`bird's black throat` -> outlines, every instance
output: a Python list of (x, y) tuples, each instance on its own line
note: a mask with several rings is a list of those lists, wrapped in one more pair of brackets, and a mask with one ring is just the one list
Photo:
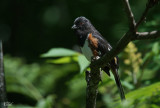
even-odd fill
[(88, 32), (81, 31), (79, 30), (75, 30), (75, 33), (77, 37), (79, 46), (82, 47), (83, 47), (83, 46), (88, 35)]

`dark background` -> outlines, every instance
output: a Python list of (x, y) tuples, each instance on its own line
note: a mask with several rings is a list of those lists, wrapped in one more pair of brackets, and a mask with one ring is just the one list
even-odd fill
[(4, 41), (5, 45), (5, 53), (9, 53), (14, 56), (26, 57), (28, 60), (32, 60), (38, 57), (42, 53), (47, 51), (53, 47), (60, 47), (73, 48), (73, 46), (77, 44), (76, 38), (73, 33), (71, 27), (75, 18), (79, 16), (84, 16), (91, 20), (91, 21), (95, 26), (103, 35), (109, 42), (115, 44), (117, 40), (121, 37), (121, 34), (117, 35), (117, 32), (124, 32), (127, 28), (127, 26), (119, 27), (114, 27), (120, 23), (126, 23), (126, 19), (123, 7), (122, 1), (109, 1), (103, 0), (99, 1), (93, 0), (76, 0), (78, 1), (70, 0), (13, 0), (1, 0), (0, 5), (0, 14), (1, 12), (0, 25), (1, 37)]
[[(122, 0), (48, 0), (0, 0), (0, 39), (3, 40), (4, 57), (8, 100), (14, 103), (13, 108), (21, 108), (25, 106), (35, 106), (39, 108), (84, 108), (85, 104), (85, 92), (86, 86), (84, 73), (79, 74), (79, 67), (77, 63), (73, 62), (66, 64), (50, 64), (46, 63), (44, 58), (40, 58), (40, 55), (47, 52), (50, 48), (67, 48), (75, 51), (79, 51), (77, 44), (77, 39), (71, 28), (75, 19), (80, 16), (84, 16), (89, 19), (101, 34), (114, 46), (117, 42), (124, 34), (128, 29), (128, 23)], [(143, 87), (159, 82), (160, 58), (160, 50), (159, 39), (156, 40), (136, 41), (128, 47), (131, 51), (122, 52), (119, 56), (120, 58), (120, 72), (126, 94)], [(104, 82), (99, 88), (99, 93), (97, 101), (97, 108), (109, 108), (115, 106), (110, 104), (116, 100), (119, 95), (118, 94), (117, 89), (113, 80), (104, 75)], [(160, 21), (160, 13), (159, 15), (160, 6), (157, 5), (149, 11), (146, 21), (141, 25), (138, 31), (149, 31), (159, 29)], [(131, 7), (133, 11), (136, 21), (139, 19), (146, 6), (147, 0), (130, 0)], [(133, 98), (130, 94), (127, 96), (134, 100), (132, 104), (136, 106), (135, 103), (139, 105), (144, 105), (151, 108), (152, 104), (159, 106), (157, 101), (159, 98), (159, 93), (156, 98), (150, 95), (143, 95), (152, 100), (143, 101), (135, 100), (143, 96)], [(137, 84), (133, 84), (132, 79), (132, 71), (134, 71), (139, 79)], [(129, 60), (130, 64), (128, 65), (126, 60)], [(136, 57), (136, 61), (132, 59)]]

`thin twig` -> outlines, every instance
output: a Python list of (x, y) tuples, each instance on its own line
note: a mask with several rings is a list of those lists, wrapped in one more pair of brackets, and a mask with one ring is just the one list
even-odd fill
[(132, 40), (144, 40), (151, 39), (155, 39), (160, 37), (160, 31), (152, 31), (150, 32), (137, 32), (136, 35)]
[[(92, 65), (96, 66), (103, 67), (114, 57), (118, 55), (128, 44), (130, 41), (135, 40), (151, 39), (153, 39), (158, 38), (160, 33), (158, 32), (160, 31), (145, 32), (141, 33), (137, 32), (134, 32), (134, 30), (129, 30), (118, 42), (116, 46), (111, 49), (112, 50), (104, 55), (104, 56), (92, 63)], [(148, 9), (152, 7), (151, 6), (153, 7), (153, 3), (149, 0), (147, 4), (148, 4), (146, 9), (144, 13), (136, 26), (137, 27), (142, 23), (144, 19), (148, 12)], [(128, 0), (123, 0), (125, 3), (125, 5), (124, 5), (126, 9), (128, 18), (128, 20), (132, 21), (131, 20), (130, 15), (132, 12), (129, 5)], [(131, 19), (134, 20), (134, 19), (135, 18)]]
[(135, 28), (136, 24), (133, 13), (132, 12), (130, 5), (128, 0), (123, 0), (125, 6), (125, 10), (128, 18), (130, 29), (133, 30)]
[(144, 21), (149, 10), (149, 7), (146, 7), (145, 10), (137, 23), (135, 27), (136, 32), (140, 24)]
[(159, 0), (148, 0), (148, 2), (147, 2), (145, 10), (139, 20), (136, 25), (135, 30), (137, 30), (139, 26), (143, 21), (144, 23), (144, 19), (145, 20), (148, 13), (149, 9), (153, 7), (159, 3)]

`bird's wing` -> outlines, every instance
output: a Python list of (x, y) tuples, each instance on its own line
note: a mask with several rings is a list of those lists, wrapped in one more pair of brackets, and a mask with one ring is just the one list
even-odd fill
[[(112, 48), (108, 42), (99, 35), (95, 35), (93, 34), (92, 36), (91, 32), (88, 37), (89, 45), (92, 50), (94, 57), (97, 56), (101, 57), (102, 56), (106, 53)], [(109, 70), (111, 69), (107, 66), (106, 66), (103, 68), (101, 69), (103, 70), (110, 76)]]
[(111, 45), (102, 37), (101, 36), (90, 33), (88, 36), (89, 46), (91, 48), (94, 55), (95, 56), (102, 56), (106, 53), (112, 49)]
[(97, 51), (98, 47), (98, 39), (92, 35), (92, 34), (91, 32), (88, 36), (89, 47), (90, 47), (93, 53), (94, 57), (99, 56), (99, 52)]
[[(110, 62), (109, 65), (111, 66), (107, 67), (109, 66), (105, 66), (105, 67), (101, 69), (103, 70), (110, 76), (109, 70), (111, 69), (113, 74), (118, 88), (120, 95), (121, 99), (124, 100), (125, 100), (125, 96), (122, 85), (121, 84), (120, 79), (118, 73), (118, 57), (114, 57)], [(96, 38), (97, 42), (98, 40), (98, 45), (97, 49), (98, 53), (100, 51), (101, 52), (101, 56), (102, 56), (106, 53), (112, 49), (111, 45), (102, 37), (98, 35), (93, 35), (93, 38)]]
[(97, 48), (98, 52), (101, 52), (101, 56), (102, 56), (113, 48), (111, 46), (109, 43), (110, 42), (108, 42), (102, 37), (98, 35), (94, 35), (92, 36), (98, 39), (98, 50)]

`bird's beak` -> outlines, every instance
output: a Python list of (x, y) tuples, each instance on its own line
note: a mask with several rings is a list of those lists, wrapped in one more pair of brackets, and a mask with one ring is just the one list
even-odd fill
[(77, 29), (77, 26), (74, 24), (72, 27), (72, 29)]

